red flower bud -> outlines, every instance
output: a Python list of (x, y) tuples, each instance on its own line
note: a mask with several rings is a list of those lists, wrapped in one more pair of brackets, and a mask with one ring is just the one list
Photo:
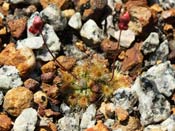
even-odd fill
[(118, 23), (118, 26), (120, 30), (127, 30), (128, 29), (128, 25), (123, 23)]
[(121, 16), (120, 16), (118, 25), (120, 30), (127, 30), (128, 28), (128, 24), (130, 20), (130, 16), (128, 12), (125, 13)]
[(32, 25), (29, 29), (29, 33), (30, 32), (34, 34), (38, 34), (39, 32), (40, 31), (33, 26)]
[(124, 23), (128, 24), (130, 20), (130, 16), (128, 12), (124, 13), (121, 17), (120, 15), (119, 21)]
[(32, 24), (30, 28), (29, 26), (29, 31), (34, 34), (38, 34), (41, 30), (43, 26), (43, 22), (41, 18), (39, 16), (35, 16), (34, 19), (33, 23)]

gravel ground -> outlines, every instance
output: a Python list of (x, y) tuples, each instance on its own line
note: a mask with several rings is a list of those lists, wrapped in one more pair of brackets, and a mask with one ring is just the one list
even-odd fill
[(175, 27), (175, 0), (0, 0), (0, 131), (175, 131)]

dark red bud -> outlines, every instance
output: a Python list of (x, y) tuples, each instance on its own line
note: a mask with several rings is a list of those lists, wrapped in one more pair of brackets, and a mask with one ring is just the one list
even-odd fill
[(34, 19), (33, 24), (32, 22), (32, 26), (29, 27), (29, 31), (34, 34), (38, 34), (41, 30), (43, 26), (43, 22), (41, 18), (39, 16), (35, 16)]
[(38, 16), (36, 16), (34, 17), (33, 26), (38, 27), (38, 28), (43, 26), (43, 22), (41, 18)]
[(128, 12), (124, 13), (121, 17), (120, 15), (118, 26), (120, 30), (127, 30), (128, 28), (128, 24), (130, 20), (130, 16)]
[(124, 13), (121, 17), (120, 15), (119, 21), (127, 24), (127, 22), (128, 24), (130, 20), (130, 16), (128, 12)]
[(32, 25), (29, 29), (29, 33), (30, 32), (34, 34), (38, 34), (39, 32), (40, 31), (33, 26)]
[(128, 25), (123, 23), (119, 23), (118, 26), (120, 30), (127, 30), (128, 29)]

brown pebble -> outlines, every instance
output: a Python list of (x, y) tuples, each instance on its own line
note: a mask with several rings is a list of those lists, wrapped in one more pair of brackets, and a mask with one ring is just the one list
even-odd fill
[(30, 78), (28, 79), (24, 82), (24, 86), (30, 90), (33, 91), (37, 90), (37, 89), (39, 86), (39, 82), (33, 79)]
[(131, 20), (128, 25), (129, 26), (129, 30), (130, 29), (137, 34), (142, 33), (144, 27), (145, 29), (150, 23), (151, 25), (151, 21), (153, 24), (152, 18), (152, 14), (151, 9), (147, 8), (149, 7), (136, 6), (132, 6), (129, 11), (129, 12), (131, 16), (131, 18), (133, 18), (135, 19), (131, 19)]
[(55, 62), (51, 61), (47, 63), (42, 66), (41, 69), (42, 73), (55, 72), (56, 70), (56, 66)]
[(25, 48), (17, 49), (16, 50), (16, 45), (13, 43), (9, 43), (5, 48), (5, 49), (1, 51), (0, 56), (0, 65), (10, 65), (14, 66), (18, 69), (21, 76), (24, 77), (35, 67), (36, 62), (34, 54), (32, 50), (26, 47)]
[(68, 8), (68, 6), (70, 2), (69, 0), (40, 0), (40, 2), (43, 8), (45, 8), (50, 4), (54, 4), (59, 8), (65, 9), (67, 6)]
[(90, 128), (88, 128), (84, 131), (111, 131), (106, 127), (108, 126), (104, 125), (102, 121), (100, 119), (95, 126)]
[(23, 18), (9, 20), (7, 23), (9, 27), (11, 33), (13, 37), (18, 38), (22, 35), (24, 30), (25, 30), (27, 21), (26, 18), (23, 17)]
[(115, 111), (116, 114), (119, 121), (124, 121), (129, 117), (129, 113), (127, 111), (120, 107), (117, 107)]
[(24, 87), (16, 87), (18, 88), (14, 88), (8, 91), (4, 97), (4, 101), (3, 106), (4, 110), (9, 113), (9, 114), (13, 116), (17, 116), (26, 108), (30, 107), (32, 103), (33, 97), (33, 93), (31, 91)]
[(12, 122), (10, 118), (6, 115), (4, 114), (0, 114), (0, 131), (10, 131), (10, 130), (12, 126)]
[(57, 59), (62, 65), (63, 66), (68, 70), (69, 70), (75, 65), (76, 61), (76, 59), (72, 57), (66, 56), (59, 56)]
[(56, 76), (53, 81), (53, 84), (56, 85), (62, 82), (62, 81), (61, 77), (57, 76)]
[(104, 39), (101, 44), (101, 47), (104, 52), (110, 53), (114, 52), (118, 49), (119, 45), (118, 42), (113, 41), (108, 39)]
[(147, 4), (147, 0), (128, 0), (125, 5), (125, 6), (128, 10), (134, 6), (140, 6), (147, 7), (148, 5)]
[(173, 49), (173, 52), (172, 50), (168, 56), (168, 59), (173, 61), (174, 59), (175, 61), (175, 51)]
[(53, 99), (56, 99), (58, 97), (59, 89), (56, 85), (51, 85), (44, 83), (42, 83), (42, 87), (41, 85), (43, 91), (47, 94), (47, 96)]
[(57, 127), (54, 123), (50, 122), (49, 122), (47, 126), (38, 127), (36, 130), (37, 131), (57, 131)]
[(0, 18), (0, 28), (3, 27), (3, 21), (1, 15)]
[(41, 81), (47, 83), (52, 82), (55, 76), (55, 73), (53, 72), (47, 72), (49, 73), (45, 73), (41, 75)]
[(123, 71), (127, 71), (139, 65), (142, 65), (143, 60), (143, 56), (140, 50), (140, 48), (141, 44), (139, 43), (135, 43), (134, 47), (131, 48), (126, 51), (125, 57), (123, 63), (122, 61), (122, 66), (121, 70)]
[(45, 112), (45, 116), (48, 117), (55, 116), (59, 116), (61, 114), (59, 112), (55, 112), (50, 109), (45, 109), (44, 112)]
[(136, 117), (129, 116), (128, 121), (127, 122), (122, 124), (122, 122), (120, 123), (116, 122), (116, 123), (113, 127), (113, 129), (117, 130), (118, 129), (122, 130), (123, 131), (143, 131), (143, 128), (141, 124), (140, 125), (140, 120)]

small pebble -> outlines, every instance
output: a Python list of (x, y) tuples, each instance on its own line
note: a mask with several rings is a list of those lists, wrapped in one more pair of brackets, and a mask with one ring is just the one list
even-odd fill
[(52, 82), (55, 76), (55, 73), (53, 72), (47, 72), (49, 73), (45, 73), (41, 74), (41, 81), (47, 83)]
[(45, 93), (41, 91), (37, 91), (34, 95), (34, 102), (38, 104), (38, 105), (42, 105), (43, 107), (47, 107), (48, 101), (48, 99), (46, 93)]
[(33, 79), (30, 78), (28, 79), (24, 82), (24, 86), (30, 90), (33, 91), (37, 90), (37, 89), (39, 86), (39, 82)]

